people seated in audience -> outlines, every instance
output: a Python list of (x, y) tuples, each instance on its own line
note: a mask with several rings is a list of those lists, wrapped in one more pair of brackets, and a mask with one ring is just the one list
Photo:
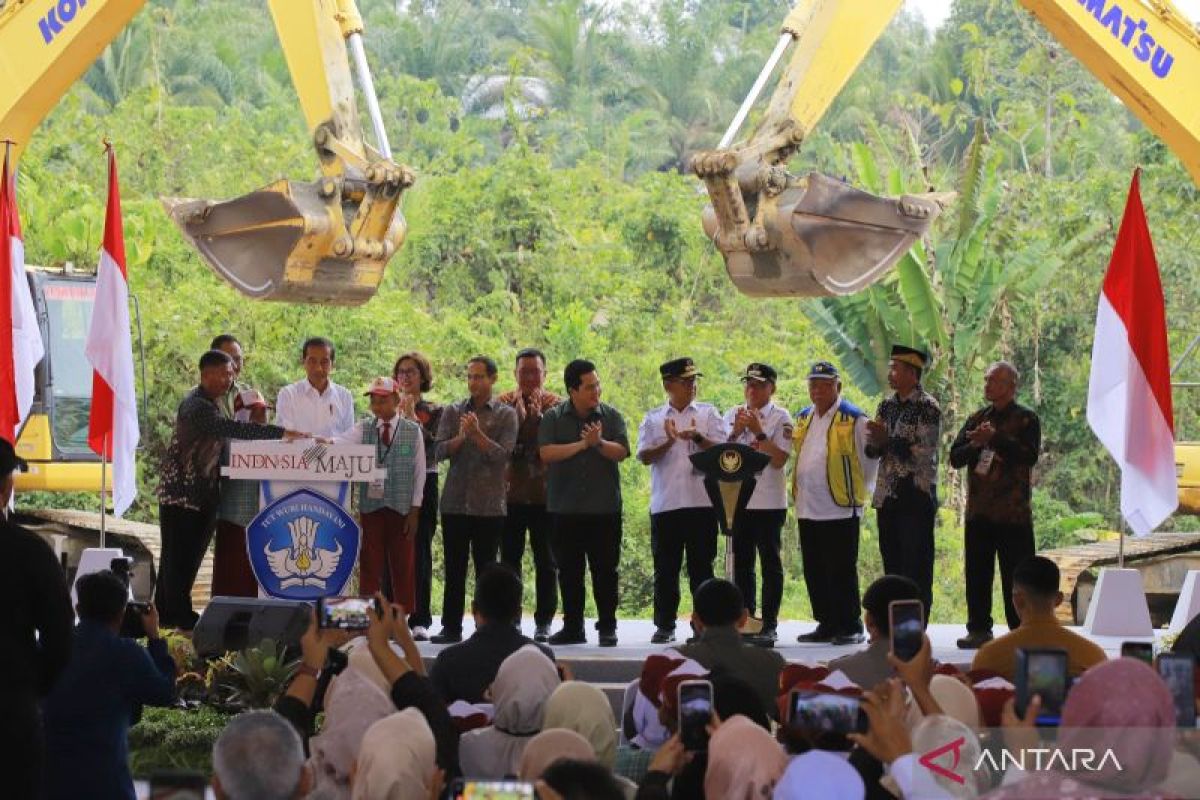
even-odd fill
[[(495, 678), (501, 662), (517, 650), (535, 642), (520, 633), (519, 625), (522, 611), (523, 586), (519, 575), (510, 567), (501, 563), (492, 563), (480, 570), (471, 607), (477, 629), (466, 641), (448, 647), (440, 652), (431, 670), (434, 684), (446, 705), (459, 699), (472, 704), (486, 702), (484, 692)], [(538, 648), (552, 661), (555, 654), (547, 647), (537, 643)]]
[(119, 635), (127, 606), (129, 587), (112, 572), (107, 570), (82, 576), (76, 583), (78, 623), (75, 629), (71, 660), (42, 704), (46, 746), (44, 787), (47, 798), (105, 797), (134, 799), (135, 793), (129, 766), (128, 729), (140, 719), (142, 705), (167, 706), (175, 701), (175, 664), (158, 632), (159, 615), (153, 605), (146, 606), (140, 620), (148, 640), (146, 647)]
[(324, 697), (324, 721), (320, 732), (309, 740), (310, 763), (316, 788), (342, 797), (349, 792), (355, 761), (367, 729), (395, 711), (391, 697), (355, 667), (349, 665), (333, 679)]
[(741, 592), (732, 582), (714, 577), (702, 583), (694, 593), (692, 623), (697, 635), (695, 642), (676, 648), (682, 656), (694, 660), (710, 671), (720, 671), (729, 676), (740, 678), (753, 688), (765, 713), (775, 715), (774, 704), (779, 675), (785, 662), (782, 656), (773, 650), (756, 647), (745, 643), (738, 629), (747, 621), (747, 613)]
[(788, 764), (787, 756), (768, 732), (759, 725), (744, 716), (736, 715), (715, 725), (709, 741), (709, 757), (704, 782), (704, 797), (709, 798), (725, 798), (729, 800), (753, 800), (770, 795)]
[(891, 602), (901, 600), (920, 600), (921, 590), (916, 583), (907, 577), (896, 575), (884, 575), (873, 582), (863, 595), (864, 623), (868, 637), (867, 647), (855, 653), (840, 657), (830, 662), (828, 666), (831, 671), (840, 671), (861, 688), (871, 688), (893, 676), (894, 672), (888, 657), (890, 650), (890, 636), (889, 607)]
[(437, 796), (445, 780), (445, 774), (437, 765), (435, 736), (422, 713), (413, 707), (389, 715), (376, 722), (366, 731), (358, 755), (352, 783), (351, 800), (399, 800), (432, 798)]
[(1046, 557), (1034, 556), (1018, 564), (1013, 573), (1012, 600), (1022, 623), (1018, 628), (983, 645), (975, 655), (971, 670), (988, 669), (1010, 681), (1014, 681), (1016, 649), (1045, 648), (1062, 648), (1068, 653), (1068, 674), (1075, 678), (1089, 668), (1106, 660), (1106, 654), (1097, 644), (1065, 628), (1056, 617), (1055, 608), (1063, 602), (1063, 595), (1059, 589), (1060, 575), (1057, 565)]
[(542, 730), (567, 729), (580, 734), (591, 744), (596, 760), (611, 771), (616, 761), (617, 738), (616, 723), (609, 700), (598, 687), (584, 682), (573, 680), (562, 683), (551, 695), (546, 704)]
[(531, 737), (542, 730), (546, 703), (561, 681), (554, 664), (536, 645), (530, 644), (519, 649), (502, 662), (488, 692), (495, 709), (491, 726), (462, 734), (459, 746), (459, 754), (463, 775), (474, 778), (499, 779), (517, 774), (522, 754)]
[(212, 754), (213, 774), (211, 782), (215, 796), (220, 800), (288, 800), (307, 797), (311, 789), (311, 773), (306, 764), (302, 742), (294, 727), (282, 716), (271, 710), (254, 710), (237, 715), (225, 727), (213, 745)]
[(533, 782), (539, 780), (550, 765), (561, 758), (591, 762), (597, 761), (592, 744), (576, 731), (563, 728), (547, 728), (530, 739), (521, 756), (517, 777), (522, 781)]

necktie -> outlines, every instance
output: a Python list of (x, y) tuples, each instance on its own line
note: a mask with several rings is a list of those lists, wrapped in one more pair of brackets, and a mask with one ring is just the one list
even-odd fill
[(386, 446), (390, 446), (392, 442), (391, 423), (385, 421), (382, 426), (381, 441)]

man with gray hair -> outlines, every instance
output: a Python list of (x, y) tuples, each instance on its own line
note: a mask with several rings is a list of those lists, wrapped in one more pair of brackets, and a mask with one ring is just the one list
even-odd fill
[(212, 786), (216, 797), (222, 800), (289, 800), (306, 796), (311, 788), (311, 773), (307, 767), (302, 742), (295, 729), (284, 717), (273, 711), (257, 710), (240, 714), (229, 722), (214, 744), (212, 756), (213, 768)]
[(1012, 578), (1015, 567), (1036, 552), (1032, 518), (1032, 469), (1038, 460), (1041, 437), (1038, 414), (1015, 402), (1020, 374), (1012, 364), (1000, 360), (987, 368), (983, 392), (988, 404), (967, 419), (951, 447), (950, 462), (954, 468), (969, 468), (965, 532), (964, 562), (968, 616), (967, 636), (956, 641), (960, 649), (977, 649), (992, 638), (992, 591), (995, 560), (999, 560), (1006, 619), (1010, 630), (1021, 624), (1012, 600)]

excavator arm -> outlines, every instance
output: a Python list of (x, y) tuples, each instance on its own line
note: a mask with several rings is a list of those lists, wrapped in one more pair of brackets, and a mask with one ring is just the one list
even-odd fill
[[(260, 299), (355, 305), (369, 300), (377, 290), (388, 260), (401, 246), (407, 229), (400, 208), (401, 192), (415, 181), (412, 169), (392, 161), (361, 43), (362, 22), (353, 0), (267, 0), (307, 122), (321, 176), (314, 182), (279, 180), (245, 196), (224, 202), (169, 198), (163, 200), (171, 217), (213, 270), (241, 293)], [(145, 0), (0, 0), (0, 138), (14, 141), (17, 157), (43, 118), (141, 8)], [(354, 60), (375, 128), (377, 148), (366, 144), (356, 102), (350, 54)]]
[[(691, 167), (704, 182), (711, 201), (703, 216), (704, 228), (724, 257), (731, 279), (742, 292), (756, 296), (823, 296), (851, 294), (881, 278), (925, 231), (952, 194), (879, 198), (815, 172), (802, 179), (787, 173), (785, 166), (901, 6), (903, 0), (800, 0), (784, 22), (778, 44), (718, 149), (695, 154)], [(1178, 155), (1200, 184), (1200, 105), (1194, 101), (1200, 81), (1200, 34), (1165, 0), (1055, 0), (1019, 0), (1031, 13)], [(748, 140), (731, 145), (734, 135), (788, 46), (795, 50), (759, 126)]]

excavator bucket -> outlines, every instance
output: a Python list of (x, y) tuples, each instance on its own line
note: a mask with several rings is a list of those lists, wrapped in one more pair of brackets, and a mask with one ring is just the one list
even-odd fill
[(281, 180), (239, 198), (221, 202), (175, 198), (162, 199), (170, 216), (208, 265), (236, 290), (253, 298), (287, 302), (358, 305), (373, 297), (380, 284), (387, 262), (402, 244), (407, 227), (399, 208), (399, 197), (405, 183), (359, 183), (354, 191), (343, 191), (341, 179), (325, 178), (312, 183)]
[(722, 251), (729, 275), (740, 291), (751, 296), (826, 296), (851, 294), (879, 280), (928, 229), (931, 222), (939, 215), (950, 194), (908, 195), (897, 198), (881, 198), (824, 175), (811, 172), (805, 181), (788, 180), (786, 187), (776, 192), (761, 191), (744, 198), (737, 186), (724, 181), (707, 181), (715, 203), (704, 210), (704, 229)]

